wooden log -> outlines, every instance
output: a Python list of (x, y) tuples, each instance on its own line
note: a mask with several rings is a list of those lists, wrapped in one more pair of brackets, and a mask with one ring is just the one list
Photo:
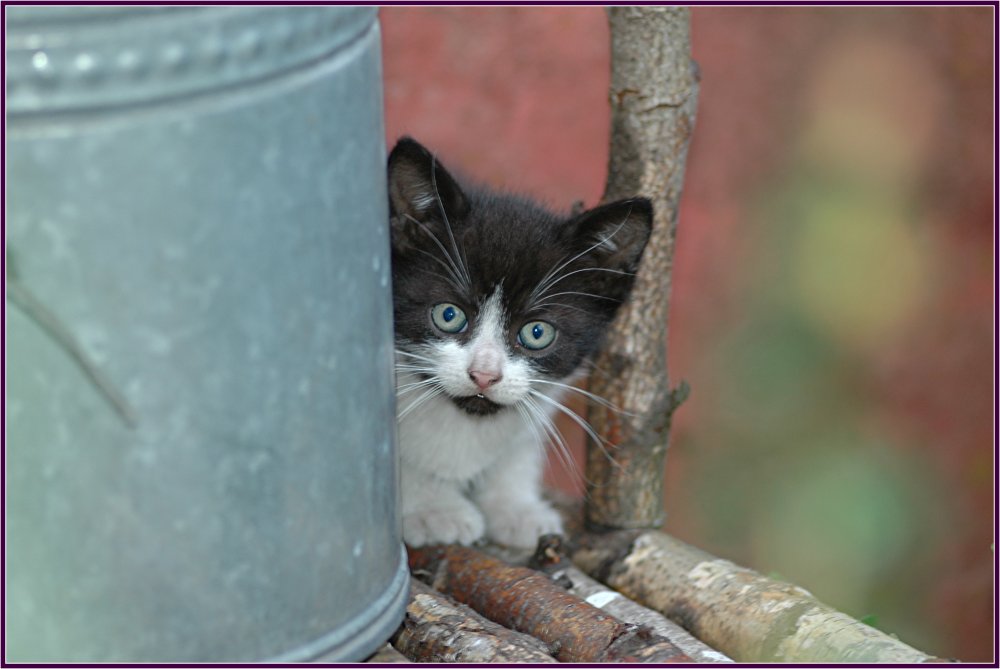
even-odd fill
[(685, 384), (671, 392), (667, 371), (667, 328), (674, 241), (688, 143), (693, 130), (698, 90), (698, 71), (690, 56), (690, 11), (684, 7), (610, 7), (612, 70), (610, 98), (612, 111), (609, 169), (604, 201), (644, 195), (653, 201), (654, 223), (631, 296), (612, 325), (590, 380), (590, 390), (623, 411), (596, 404), (588, 408), (587, 419), (607, 444), (589, 443), (586, 464), (587, 495), (586, 522), (591, 529), (653, 528), (663, 525), (663, 473), (672, 413), (686, 394)]
[(758, 573), (710, 555), (661, 532), (651, 530), (614, 533), (582, 537), (572, 559), (584, 571), (618, 591), (680, 623), (700, 640), (741, 662), (920, 663), (941, 661), (823, 604), (802, 588), (764, 577)]
[(544, 641), (557, 659), (563, 662), (691, 662), (690, 658), (667, 640), (655, 635), (647, 628), (622, 622), (565, 591), (543, 574), (529, 568), (512, 566), (472, 548), (450, 545), (408, 549), (410, 567), (415, 576), (426, 579), (433, 587), (468, 605), (487, 618)]
[(732, 659), (700, 641), (679, 625), (653, 610), (643, 606), (591, 578), (574, 566), (568, 565), (553, 573), (553, 578), (556, 582), (566, 585), (569, 592), (607, 613), (623, 621), (649, 627), (654, 633), (667, 639), (695, 662), (700, 664), (719, 663), (733, 663)]
[(471, 663), (476, 662), (503, 663), (556, 663), (543, 643), (529, 636), (517, 633), (482, 617), (467, 607), (453, 601), (416, 580), (411, 578), (411, 598), (401, 627), (392, 639), (393, 646), (406, 657), (419, 662)]
[(566, 554), (565, 547), (560, 537), (549, 535), (540, 539), (539, 544), (530, 562), (530, 566), (545, 573), (556, 583), (572, 594), (607, 613), (625, 622), (649, 627), (653, 632), (667, 639), (697, 663), (733, 663), (732, 659), (700, 641), (679, 625), (661, 614), (634, 601), (611, 589), (586, 574), (574, 565)]

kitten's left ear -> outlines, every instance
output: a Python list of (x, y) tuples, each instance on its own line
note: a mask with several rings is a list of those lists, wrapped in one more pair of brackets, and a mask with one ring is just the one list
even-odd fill
[(430, 151), (411, 138), (403, 136), (392, 150), (388, 159), (388, 183), (391, 212), (393, 216), (409, 216), (421, 222), (440, 218), (442, 207), (448, 217), (461, 217), (466, 213), (468, 206), (466, 198), (458, 184)]
[(572, 219), (569, 226), (581, 250), (590, 249), (589, 254), (600, 259), (602, 265), (629, 272), (635, 272), (651, 232), (653, 216), (653, 208), (650, 199), (639, 197), (614, 202), (599, 206), (585, 212)]

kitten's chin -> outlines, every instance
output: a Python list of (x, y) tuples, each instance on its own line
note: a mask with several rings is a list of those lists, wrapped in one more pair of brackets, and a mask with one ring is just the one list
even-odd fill
[(459, 397), (451, 397), (452, 401), (460, 408), (470, 415), (483, 416), (493, 415), (505, 407), (504, 406), (479, 395)]

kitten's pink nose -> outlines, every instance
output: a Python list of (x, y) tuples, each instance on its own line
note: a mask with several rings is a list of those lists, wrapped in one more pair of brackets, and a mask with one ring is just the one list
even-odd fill
[(484, 390), (500, 381), (502, 377), (499, 372), (487, 372), (475, 370), (469, 370), (469, 375), (470, 377), (480, 390)]

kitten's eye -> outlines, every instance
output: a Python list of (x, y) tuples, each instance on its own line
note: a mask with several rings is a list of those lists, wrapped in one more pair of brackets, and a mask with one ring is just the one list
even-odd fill
[(556, 328), (552, 325), (543, 321), (534, 321), (526, 324), (518, 331), (517, 339), (520, 344), (526, 348), (532, 350), (540, 350), (545, 348), (552, 344), (556, 336)]
[(467, 324), (467, 318), (463, 310), (454, 304), (448, 303), (441, 303), (434, 306), (431, 310), (431, 315), (434, 325), (444, 332), (449, 333), (458, 333), (464, 330)]

